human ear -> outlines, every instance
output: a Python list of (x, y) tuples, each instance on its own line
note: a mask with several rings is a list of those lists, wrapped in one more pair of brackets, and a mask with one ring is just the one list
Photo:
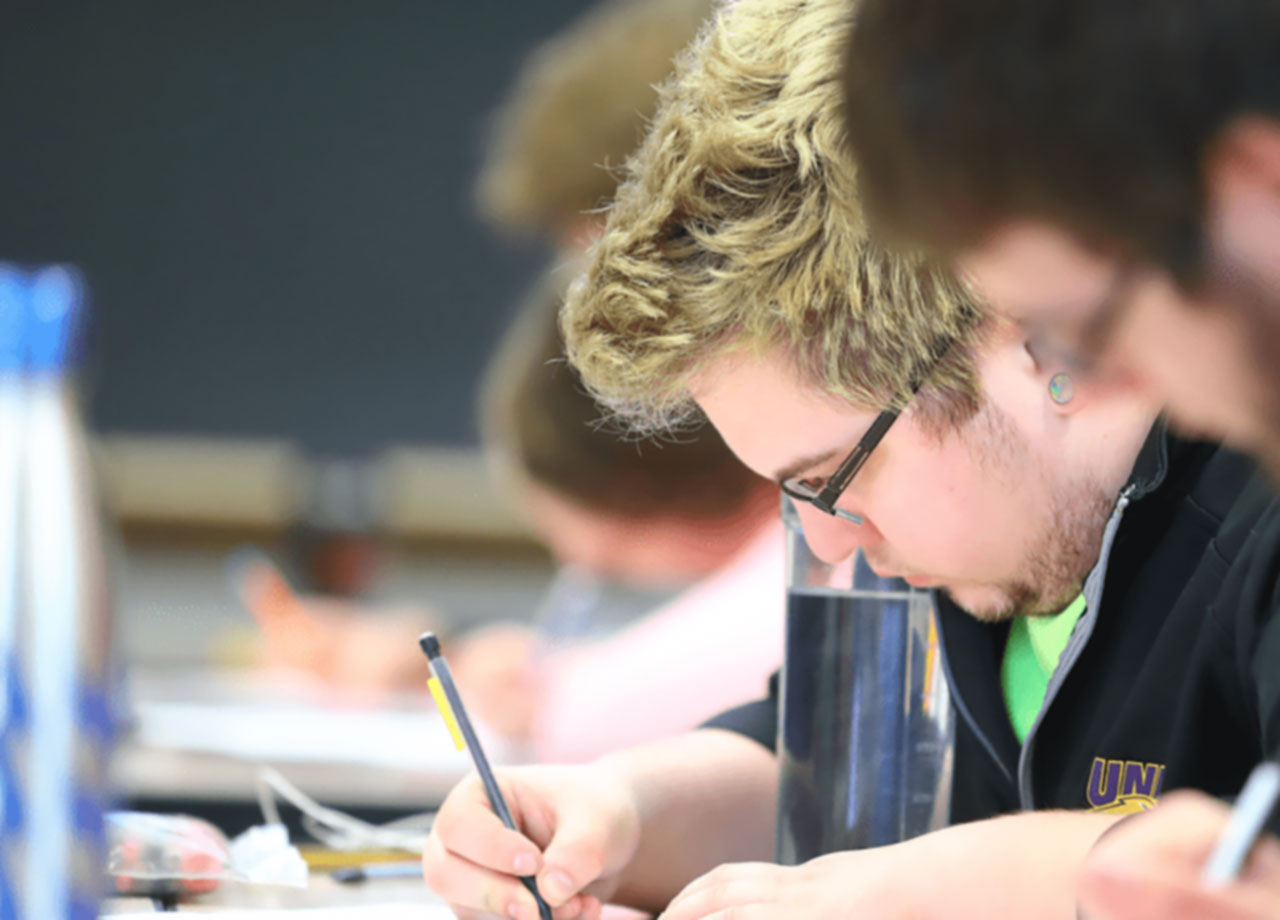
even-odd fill
[(1050, 411), (1059, 416), (1071, 415), (1099, 400), (1131, 397), (1144, 391), (1140, 383), (1130, 372), (1110, 361), (1104, 361), (1084, 367), (1077, 362), (1065, 360), (1050, 349), (1038, 349), (1033, 341), (1029, 341), (1024, 348), (1034, 366), (1032, 372)]
[(1250, 115), (1232, 122), (1221, 134), (1208, 153), (1205, 168), (1207, 237), (1212, 247), (1237, 265), (1250, 269), (1258, 277), (1280, 284), (1280, 160), (1280, 121)]
[(1047, 397), (1049, 406), (1056, 415), (1069, 415), (1078, 410), (1095, 388), (1096, 370), (1072, 366), (1055, 350), (1029, 331), (1022, 347), (1031, 366), (1030, 371), (1042, 393)]
[(1034, 378), (1037, 389), (1046, 397), (1046, 404), (1055, 415), (1069, 415), (1099, 399), (1130, 397), (1147, 392), (1141, 382), (1124, 366), (1108, 359), (1082, 363), (1079, 357), (1055, 347), (1033, 329), (1024, 329), (1020, 344), (1020, 352), (1027, 374)]
[(1205, 173), (1206, 186), (1211, 200), (1220, 192), (1247, 187), (1280, 197), (1280, 121), (1258, 116), (1246, 116), (1233, 121), (1222, 131), (1209, 150)]
[(1074, 414), (1101, 401), (1139, 398), (1145, 400), (1149, 397), (1149, 392), (1142, 382), (1125, 370), (1105, 365), (1099, 369), (1084, 373), (1060, 366), (1045, 368), (1040, 375), (1044, 386), (1045, 404), (1055, 415), (1066, 416)]

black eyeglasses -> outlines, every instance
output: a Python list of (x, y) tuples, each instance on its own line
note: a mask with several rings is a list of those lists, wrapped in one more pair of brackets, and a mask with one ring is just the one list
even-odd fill
[[(865, 523), (862, 516), (837, 507), (836, 503), (901, 413), (902, 409), (886, 409), (881, 411), (866, 432), (829, 478), (823, 482), (792, 477), (782, 481), (781, 490), (792, 499), (805, 502), (834, 517), (859, 525)], [(933, 370), (954, 344), (953, 340), (944, 340), (933, 352), (934, 356), (923, 373), (911, 384), (912, 399)]]
[(805, 502), (832, 516), (859, 525), (864, 523), (864, 517), (840, 508), (835, 504), (900, 414), (900, 410), (886, 409), (879, 414), (867, 431), (830, 477), (823, 482), (795, 477), (784, 480), (781, 486), (783, 492), (793, 499)]

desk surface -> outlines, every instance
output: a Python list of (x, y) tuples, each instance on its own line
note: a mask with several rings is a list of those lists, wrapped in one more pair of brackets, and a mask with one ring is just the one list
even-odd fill
[[(138, 674), (131, 686), (132, 732), (116, 754), (113, 769), (117, 787), (130, 799), (254, 801), (259, 767), (272, 765), (305, 792), (324, 803), (348, 807), (371, 806), (411, 812), (432, 809), (471, 768), (470, 757), (454, 748), (445, 725), (423, 695), (376, 708), (363, 708), (317, 697), (311, 688), (282, 685), (248, 677), (201, 673), (180, 675)], [(484, 737), (486, 749), (495, 764), (519, 760), (513, 750), (492, 737)]]
[[(334, 882), (325, 874), (314, 874), (306, 889), (297, 889), (229, 884), (191, 904), (180, 906), (179, 912), (216, 913), (239, 909), (268, 910), (296, 910), (308, 908), (350, 907), (404, 904), (443, 905), (442, 901), (419, 881), (374, 881), (353, 885), (342, 885)], [(105, 904), (102, 911), (104, 915), (154, 912), (149, 901), (137, 899), (114, 899)]]
[[(418, 881), (374, 881), (358, 885), (341, 885), (334, 882), (326, 875), (314, 874), (307, 889), (255, 888), (239, 885), (226, 886), (195, 904), (181, 906), (179, 912), (216, 914), (236, 910), (279, 910), (286, 911), (310, 908), (363, 907), (397, 904), (417, 904), (441, 907), (443, 902)], [(152, 912), (150, 902), (133, 899), (117, 899), (104, 905), (102, 915)], [(605, 908), (604, 920), (643, 920), (649, 915), (627, 908), (610, 905)]]

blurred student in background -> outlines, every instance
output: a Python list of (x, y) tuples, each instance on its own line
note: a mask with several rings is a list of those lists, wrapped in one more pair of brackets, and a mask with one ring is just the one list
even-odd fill
[[(547, 601), (569, 609), (548, 609), (536, 624), (506, 623), (483, 628), (450, 643), (451, 664), (476, 716), (505, 734), (529, 742), (540, 759), (581, 761), (620, 747), (678, 733), (730, 706), (758, 696), (781, 661), (785, 585), (778, 489), (742, 466), (709, 425), (660, 441), (626, 440), (599, 425), (603, 413), (565, 361), (556, 320), (564, 281), (549, 275), (508, 332), (490, 364), (482, 394), (482, 426), (495, 480), (503, 485), (560, 564), (593, 576), (643, 588), (691, 585), (673, 600), (613, 635), (557, 643), (555, 632), (581, 633), (592, 611), (572, 608), (583, 599), (557, 591)], [(388, 619), (333, 601), (307, 599), (280, 615), (259, 617), (275, 661), (310, 670), (322, 678), (371, 692), (421, 686), (421, 661), (411, 639), (432, 620), (427, 612), (398, 611)], [(278, 592), (268, 573), (258, 572), (244, 593), (250, 608), (273, 601), (265, 592)]]
[[(673, 733), (717, 712), (713, 698), (732, 704), (749, 699), (767, 674), (760, 665), (781, 661), (782, 535), (776, 522), (776, 490), (746, 472), (710, 428), (666, 445), (629, 443), (598, 424), (603, 415), (566, 364), (553, 317), (578, 259), (602, 230), (602, 210), (614, 196), (617, 170), (641, 139), (658, 100), (655, 87), (670, 75), (673, 58), (694, 36), (712, 8), (710, 0), (605, 0), (530, 53), (494, 118), (491, 141), (476, 185), (478, 211), (496, 230), (512, 236), (539, 237), (559, 250), (553, 260), (567, 263), (546, 273), (495, 357), (482, 396), (483, 428), (496, 470), (561, 563), (575, 566), (562, 573), (571, 587), (575, 572), (594, 572), (635, 587), (695, 583), (685, 594), (609, 641), (568, 644), (550, 660), (542, 656), (548, 638), (529, 628), (502, 624), (479, 632), (453, 652), (454, 666), (469, 674), (482, 712), (515, 735), (531, 737), (540, 758), (579, 761), (637, 740)], [(733, 652), (717, 652), (716, 633), (734, 629), (735, 611), (749, 621), (766, 623), (766, 644), (750, 639)], [(648, 700), (618, 698), (606, 687), (649, 688)], [(671, 671), (655, 682), (652, 667), (657, 655)]]
[[(613, 172), (640, 139), (675, 54), (692, 38), (711, 5), (703, 0), (608, 0), (532, 53), (495, 120), (494, 139), (477, 185), (478, 208), (501, 231), (540, 235), (559, 247), (566, 266), (548, 271), (498, 348), (482, 386), (482, 428), (492, 468), (566, 571), (548, 598), (538, 624), (497, 624), (456, 639), (447, 652), (477, 716), (507, 735), (527, 740), (540, 758), (571, 762), (690, 728), (718, 711), (759, 695), (781, 658), (785, 581), (777, 489), (740, 465), (710, 426), (662, 442), (626, 440), (597, 424), (603, 415), (565, 363), (555, 319), (575, 255), (593, 239), (616, 183)], [(371, 690), (417, 685), (422, 674), (418, 652), (403, 636), (415, 629), (414, 615), (401, 612), (378, 622), (329, 601), (308, 601), (288, 627), (267, 634), (274, 657), (317, 670), (328, 679)], [(590, 611), (563, 609), (588, 603), (576, 576), (585, 573), (640, 587), (690, 586), (674, 600), (613, 636), (567, 643), (540, 631), (579, 632)]]
[[(778, 488), (743, 467), (709, 425), (660, 441), (627, 439), (600, 425), (603, 414), (566, 361), (556, 321), (564, 286), (558, 279), (548, 278), (495, 354), (483, 392), (482, 424), (495, 473), (561, 564), (634, 586), (691, 585), (674, 599), (611, 636), (561, 644), (525, 626), (492, 627), (462, 640), (451, 660), (484, 718), (517, 736), (532, 738), (537, 755), (547, 760), (582, 761), (609, 750), (687, 730), (725, 708), (758, 696), (781, 661), (785, 585)], [(549, 609), (543, 623), (556, 633), (557, 611)]]
[[(1229, 439), (1256, 452), (1280, 477), (1280, 4), (1250, 0), (992, 0), (978, 5), (929, 0), (866, 0), (848, 52), (846, 78), (850, 127), (870, 209), (880, 229), (911, 246), (926, 246), (953, 260), (996, 306), (1037, 332), (1044, 348), (1069, 357), (1077, 367), (1126, 377), (1159, 396), (1182, 425)], [(1280, 918), (1280, 841), (1264, 837), (1239, 883), (1213, 890), (1199, 884), (1199, 873), (1228, 816), (1226, 804), (1185, 793), (1101, 839), (1085, 871), (1081, 900), (1090, 918)], [(1273, 668), (1280, 630), (1274, 627), (1264, 639), (1254, 676), (1265, 699), (1280, 699), (1280, 673)], [(1277, 574), (1263, 557), (1248, 576), (1276, 595)]]

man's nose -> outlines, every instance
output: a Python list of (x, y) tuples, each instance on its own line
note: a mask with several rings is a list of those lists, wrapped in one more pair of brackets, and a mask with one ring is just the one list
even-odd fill
[(824, 562), (834, 565), (848, 558), (864, 543), (863, 526), (827, 514), (811, 506), (798, 504), (797, 509), (806, 543), (813, 554)]

